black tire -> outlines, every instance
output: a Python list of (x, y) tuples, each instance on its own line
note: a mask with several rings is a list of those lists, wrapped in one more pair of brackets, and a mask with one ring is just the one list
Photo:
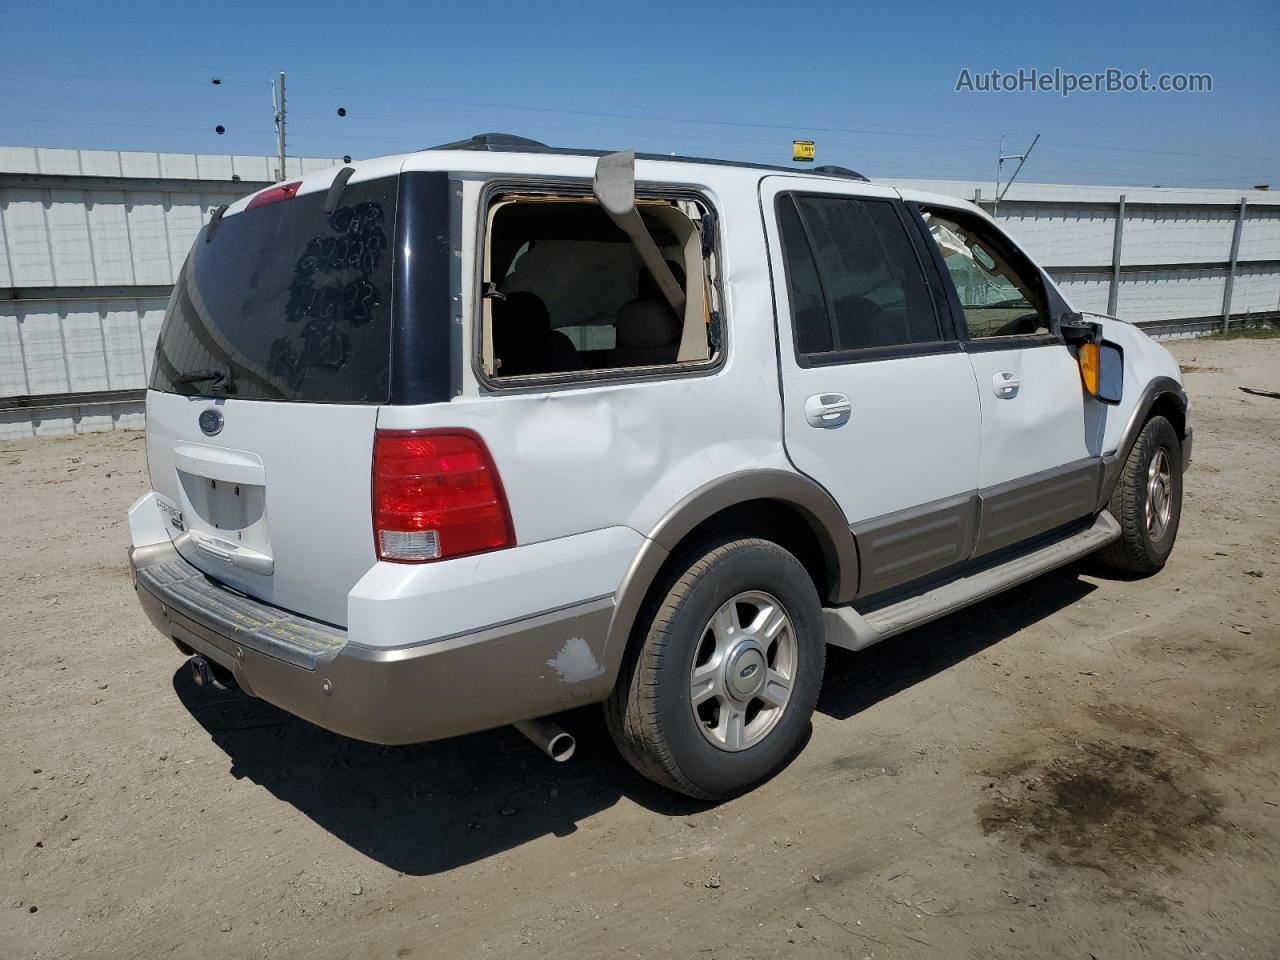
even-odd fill
[[(1161, 416), (1154, 416), (1145, 424), (1129, 455), (1109, 501), (1108, 508), (1121, 527), (1121, 538), (1098, 552), (1097, 559), (1106, 567), (1129, 574), (1151, 575), (1163, 568), (1172, 550), (1179, 526), (1183, 491), (1181, 442), (1169, 421)], [(1154, 538), (1148, 527), (1147, 510), (1150, 497), (1148, 477), (1153, 464), (1162, 455), (1169, 466), (1169, 517), (1160, 534)]]
[[(606, 723), (621, 753), (636, 770), (663, 786), (697, 799), (718, 800), (737, 794), (771, 777), (791, 760), (805, 740), (822, 681), (825, 658), (825, 641), (818, 594), (804, 566), (790, 553), (771, 541), (751, 538), (706, 548), (650, 609), (649, 621), (636, 624), (639, 632), (623, 665), (618, 684), (605, 706)], [(711, 619), (728, 601), (753, 590), (775, 599), (791, 622), (791, 694), (758, 742), (733, 751), (715, 746), (694, 712), (690, 673), (708, 640)]]

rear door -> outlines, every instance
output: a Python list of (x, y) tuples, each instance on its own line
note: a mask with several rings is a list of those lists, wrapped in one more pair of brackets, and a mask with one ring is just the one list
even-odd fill
[(871, 185), (830, 183), (815, 193), (811, 181), (769, 176), (761, 185), (777, 308), (786, 451), (797, 468), (824, 486), (843, 508), (857, 536), (862, 568), (859, 593), (864, 596), (897, 586), (969, 557), (976, 529), (980, 423), (979, 400), (971, 367), (951, 326), (941, 281), (919, 230), (909, 221), (895, 191)]
[[(148, 457), (153, 488), (163, 499), (174, 543), (189, 562), (242, 592), (317, 619), (345, 626), (350, 587), (374, 564), (370, 484), (373, 441), (379, 408), (405, 388), (394, 376), (393, 341), (413, 342), (417, 375), (440, 369), (435, 386), (417, 384), (417, 399), (448, 398), (448, 323), (432, 335), (428, 297), (393, 254), (415, 241), (421, 248), (447, 247), (411, 237), (408, 228), (427, 219), (418, 199), (411, 217), (404, 197), (414, 191), (397, 170), (376, 164), (329, 198), (332, 174), (311, 175), (297, 188), (274, 188), (216, 218), (198, 237), (174, 289), (160, 335), (147, 399)], [(396, 310), (413, 303), (417, 294), (416, 336)], [(447, 310), (447, 283), (435, 298)], [(429, 358), (442, 350), (447, 354), (442, 368)], [(437, 220), (448, 231), (447, 206)]]
[(973, 211), (933, 206), (924, 211), (963, 320), (962, 334), (980, 394), (982, 416), (979, 484), (983, 506), (976, 554), (988, 553), (1048, 531), (1093, 512), (1099, 495), (1101, 445), (1105, 414), (1101, 404), (1084, 394), (1075, 353), (1054, 330), (1054, 297), (1038, 267), (993, 223)]

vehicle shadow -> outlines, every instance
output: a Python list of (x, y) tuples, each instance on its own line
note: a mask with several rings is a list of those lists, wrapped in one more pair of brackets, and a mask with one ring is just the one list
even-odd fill
[(1078, 575), (1086, 568), (1075, 563), (900, 636), (858, 652), (828, 646), (826, 676), (816, 710), (836, 719), (846, 719), (1004, 640), (1019, 631), (1071, 605), (1097, 589)]
[[(625, 798), (663, 817), (688, 816), (711, 806), (668, 793), (634, 772), (614, 750), (595, 707), (571, 712), (558, 719), (579, 740), (576, 756), (566, 764), (552, 763), (511, 727), (412, 747), (382, 747), (340, 737), (240, 692), (195, 686), (185, 665), (174, 673), (173, 686), (182, 703), (230, 759), (232, 775), (260, 785), (350, 846), (390, 868), (410, 875), (430, 875), (477, 861), (545, 835), (569, 836), (580, 822)], [(846, 719), (1073, 603), (1094, 589), (1069, 568), (859, 654), (830, 648), (827, 676), (817, 709), (833, 717)]]

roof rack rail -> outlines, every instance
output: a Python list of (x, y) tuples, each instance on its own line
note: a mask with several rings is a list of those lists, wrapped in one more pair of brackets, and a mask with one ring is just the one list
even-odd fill
[(870, 182), (868, 178), (861, 174), (855, 171), (845, 167), (833, 165), (824, 165), (813, 168), (813, 173), (820, 175), (841, 177), (845, 177), (858, 180), (864, 182)]
[(496, 132), (478, 134), (466, 139), (426, 148), (430, 150), (464, 150), (501, 151), (513, 148), (534, 149), (550, 149), (546, 143), (512, 134)]
[[(568, 156), (595, 157), (605, 156), (606, 150), (553, 147), (539, 141), (513, 134), (498, 132), (478, 134), (466, 139), (430, 147), (425, 150), (449, 150), (548, 154)], [(778, 171), (792, 174), (809, 173), (820, 176), (841, 177), (866, 182), (871, 180), (856, 171), (841, 166), (825, 165), (806, 171), (793, 166), (785, 166), (666, 154), (657, 154), (636, 152), (636, 160), (671, 162), (681, 162)]]

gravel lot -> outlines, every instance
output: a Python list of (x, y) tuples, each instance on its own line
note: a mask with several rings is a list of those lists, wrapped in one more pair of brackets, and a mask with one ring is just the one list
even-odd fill
[(1179, 342), (1173, 348), (1187, 373), (1197, 437), (1179, 545), (1163, 574), (1127, 583), (1073, 567), (857, 656), (834, 650), (809, 746), (785, 773), (750, 795), (713, 808), (672, 798), (628, 771), (588, 710), (564, 720), (580, 736), (577, 759), (553, 766), (511, 729), (409, 748), (380, 748), (338, 738), (252, 699), (193, 688), (176, 651), (147, 624), (128, 583), (124, 510), (146, 488), (142, 435), (125, 433), (0, 443), (0, 583), (0, 719), (6, 739), (0, 758), (0, 957), (1072, 957), (1280, 957), (1280, 589), (1280, 400), (1240, 389), (1280, 390), (1280, 341)]

